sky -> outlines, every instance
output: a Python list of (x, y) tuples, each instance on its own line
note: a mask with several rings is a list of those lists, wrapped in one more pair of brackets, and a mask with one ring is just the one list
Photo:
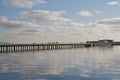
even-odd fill
[(120, 0), (0, 0), (0, 41), (10, 42), (15, 43), (25, 42), (26, 43), (37, 42), (35, 43), (44, 42), (82, 42), (90, 40), (107, 39), (112, 39), (118, 41), (120, 41)]

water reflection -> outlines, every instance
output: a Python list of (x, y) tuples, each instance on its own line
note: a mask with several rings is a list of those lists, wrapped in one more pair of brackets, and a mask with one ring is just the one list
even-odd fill
[(120, 47), (116, 46), (118, 47), (101, 47), (85, 48), (75, 49), (57, 50), (50, 51), (36, 52), (17, 53), (7, 54), (0, 54), (0, 80), (41, 80), (82, 80), (120, 80), (120, 57), (120, 53), (119, 55), (120, 50), (119, 49)]

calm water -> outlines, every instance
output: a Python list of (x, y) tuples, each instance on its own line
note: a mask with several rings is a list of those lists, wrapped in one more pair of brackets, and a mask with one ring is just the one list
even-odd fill
[(0, 80), (120, 80), (120, 46), (116, 46), (114, 47), (96, 47), (88, 48), (70, 49), (59, 50), (43, 51), (29, 52), (25, 52), (6, 54), (0, 54)]

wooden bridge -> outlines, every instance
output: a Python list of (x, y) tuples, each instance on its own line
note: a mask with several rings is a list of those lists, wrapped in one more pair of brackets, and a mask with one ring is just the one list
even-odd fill
[(13, 52), (17, 52), (28, 51), (32, 51), (47, 50), (62, 49), (67, 49), (76, 48), (87, 47), (91, 47), (91, 44), (87, 43), (51, 43), (41, 44), (37, 44), (33, 43), (35, 44), (4, 44), (0, 45), (0, 53)]

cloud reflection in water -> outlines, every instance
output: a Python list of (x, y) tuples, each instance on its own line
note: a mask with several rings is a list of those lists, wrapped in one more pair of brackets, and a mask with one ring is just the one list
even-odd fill
[(13, 80), (14, 77), (17, 80), (37, 80), (60, 80), (109, 80), (120, 79), (119, 74), (120, 76), (120, 69), (119, 71), (120, 66), (119, 61), (120, 63), (119, 57), (120, 59), (119, 51), (119, 47), (105, 48), (95, 47), (97, 48), (88, 48), (90, 49), (85, 48), (77, 49), (59, 50), (51, 51), (35, 52), (31, 53), (27, 52), (26, 53), (22, 53), (4, 54), (0, 54), (0, 79), (5, 80), (10, 79), (8, 80)]

